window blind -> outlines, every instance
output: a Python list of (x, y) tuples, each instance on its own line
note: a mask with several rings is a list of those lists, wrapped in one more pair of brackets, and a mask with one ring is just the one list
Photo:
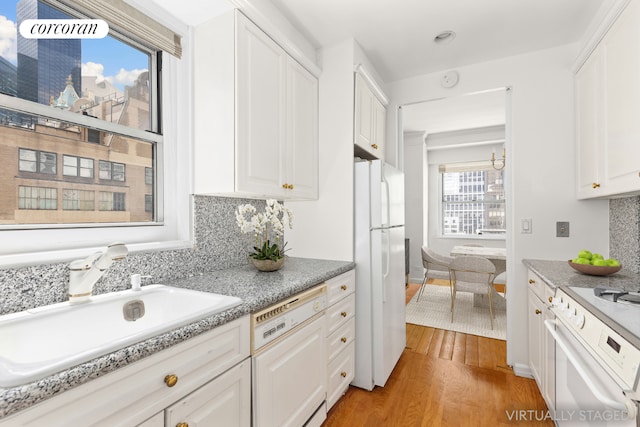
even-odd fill
[(439, 164), (439, 173), (458, 172), (483, 171), (490, 170), (494, 169), (490, 160), (485, 161), (463, 162), (459, 163)]
[(182, 56), (181, 36), (146, 15), (122, 0), (111, 0), (107, 2), (103, 0), (57, 0), (61, 3), (86, 13), (92, 17), (98, 17), (105, 20), (109, 26), (123, 33), (140, 39), (151, 47), (164, 51), (178, 58)]

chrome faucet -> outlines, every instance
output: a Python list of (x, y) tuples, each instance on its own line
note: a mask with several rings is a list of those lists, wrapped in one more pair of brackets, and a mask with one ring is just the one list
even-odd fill
[(82, 260), (78, 260), (72, 261), (70, 265), (69, 300), (72, 303), (80, 303), (88, 300), (92, 294), (94, 284), (98, 281), (114, 261), (119, 261), (125, 258), (128, 253), (127, 247), (121, 243), (113, 243), (103, 252), (98, 252)]

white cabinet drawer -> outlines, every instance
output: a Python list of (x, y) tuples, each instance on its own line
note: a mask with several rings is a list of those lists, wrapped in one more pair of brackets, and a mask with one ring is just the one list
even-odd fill
[(355, 314), (355, 294), (352, 294), (327, 309), (328, 333), (330, 334), (337, 330), (342, 325)]
[(355, 291), (355, 269), (325, 281), (327, 287), (328, 305), (330, 306), (349, 295)]
[(530, 270), (528, 270), (528, 283), (529, 287), (533, 292), (540, 300), (544, 299), (544, 290), (546, 286), (545, 284), (539, 276)]
[(354, 377), (355, 361), (355, 346), (353, 341), (344, 351), (340, 353), (334, 361), (329, 364), (328, 374), (327, 407), (328, 411), (344, 393), (347, 389)]
[(328, 348), (327, 354), (330, 362), (355, 339), (355, 318), (353, 316), (343, 325), (329, 336), (327, 344)]
[[(221, 373), (249, 356), (249, 317), (245, 316), (166, 349), (70, 390), (6, 419), (0, 421), (0, 425), (18, 425), (27, 427), (65, 427), (73, 425), (92, 427), (129, 427), (143, 422)], [(175, 375), (178, 381), (171, 387), (164, 383), (167, 375)]]

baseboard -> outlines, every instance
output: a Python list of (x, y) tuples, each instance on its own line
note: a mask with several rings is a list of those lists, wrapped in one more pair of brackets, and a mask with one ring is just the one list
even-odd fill
[(534, 378), (531, 370), (529, 365), (522, 364), (520, 363), (516, 363), (513, 367), (513, 371), (516, 376), (518, 376), (528, 378)]

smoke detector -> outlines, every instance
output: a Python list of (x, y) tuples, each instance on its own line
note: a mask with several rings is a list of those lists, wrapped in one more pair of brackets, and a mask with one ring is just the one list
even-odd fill
[(459, 80), (459, 73), (454, 70), (453, 70), (445, 72), (442, 76), (440, 82), (442, 87), (447, 88), (451, 88), (455, 86), (458, 82)]

